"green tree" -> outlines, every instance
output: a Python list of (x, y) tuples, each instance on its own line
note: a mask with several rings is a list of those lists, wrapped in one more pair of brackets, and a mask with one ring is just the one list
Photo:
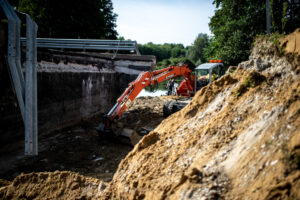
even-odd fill
[(68, 38), (93, 38), (116, 39), (117, 33), (115, 29), (116, 25), (116, 19), (117, 15), (113, 12), (113, 6), (111, 0), (84, 0), (86, 1), (78, 0), (19, 0), (19, 4), (16, 10), (23, 12), (28, 13), (39, 26), (38, 37)]
[(155, 55), (158, 62), (159, 62), (165, 59), (180, 57), (184, 57), (186, 53), (186, 48), (181, 44), (171, 44), (167, 43), (163, 44), (154, 44), (151, 42), (148, 43), (143, 45), (144, 44), (139, 44), (138, 47), (139, 47), (139, 51), (144, 55)]
[(258, 34), (265, 32), (265, 20), (266, 16), (265, 11), (265, 1), (243, 0), (215, 0), (214, 3), (218, 9), (215, 14), (211, 19), (209, 25), (211, 30), (214, 35), (213, 41), (211, 43), (210, 47), (206, 50), (205, 54), (211, 53), (209, 58), (223, 59), (226, 65), (235, 65), (242, 61), (247, 59), (249, 55), (250, 49), (253, 42), (254, 37)]
[(190, 69), (192, 70), (196, 67), (194, 63), (192, 61), (185, 57), (176, 57), (178, 58), (174, 58), (164, 59), (164, 60), (157, 63), (156, 69), (160, 69), (168, 67), (170, 65), (176, 65), (180, 63), (182, 63), (187, 64)]
[(200, 33), (195, 40), (193, 44), (193, 45), (188, 48), (187, 57), (195, 63), (202, 63), (206, 62), (206, 59), (204, 55), (204, 51), (209, 45), (209, 38), (207, 34)]
[(186, 53), (186, 50), (182, 44), (176, 44), (171, 50), (171, 57), (174, 58), (180, 57), (184, 57)]
[(120, 35), (117, 39), (117, 40), (121, 40), (124, 41), (125, 39), (125, 37), (121, 36)]
[[(209, 47), (205, 51), (206, 58), (223, 59), (226, 65), (236, 65), (240, 62), (247, 59), (249, 55), (251, 47), (256, 36), (261, 34), (265, 34), (266, 30), (266, 2), (263, 0), (258, 1), (256, 0), (214, 0), (214, 3), (217, 9), (209, 24), (211, 30), (214, 36), (211, 40)], [(293, 0), (271, 0), (272, 28), (273, 31), (284, 32), (288, 33), (300, 26), (300, 21), (299, 17), (300, 13), (300, 5), (299, 1)]]
[(274, 32), (284, 32), (288, 33), (293, 31), (297, 28), (300, 27), (300, 2), (296, 0), (272, 0), (270, 1), (271, 7), (272, 28), (273, 33)]

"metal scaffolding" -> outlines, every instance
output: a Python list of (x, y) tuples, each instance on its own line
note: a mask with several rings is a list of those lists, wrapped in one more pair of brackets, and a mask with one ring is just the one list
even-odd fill
[[(136, 52), (137, 55), (141, 55), (138, 49), (138, 46), (136, 41), (132, 41), (112, 40), (108, 40), (86, 39), (65, 39), (59, 38), (61, 39), (55, 38), (37, 38), (37, 47), (42, 48), (53, 48), (68, 49), (72, 49), (93, 50), (103, 50), (124, 51), (132, 51)], [(25, 45), (26, 41), (26, 38), (21, 38), (22, 45), (26, 46)]]
[(25, 80), (21, 65), (20, 40), (20, 29), (22, 21), (19, 18), (14, 10), (9, 4), (6, 0), (0, 0), (0, 4), (8, 20), (8, 41), (7, 60), (8, 66), (12, 81), (12, 84), (16, 94), (22, 117), (24, 122), (25, 128), (25, 155), (38, 155), (38, 137), (37, 114), (37, 68), (36, 70), (37, 62), (36, 37), (37, 33), (37, 25), (27, 14), (19, 13), (25, 19), (26, 23), (26, 51), (25, 74)]

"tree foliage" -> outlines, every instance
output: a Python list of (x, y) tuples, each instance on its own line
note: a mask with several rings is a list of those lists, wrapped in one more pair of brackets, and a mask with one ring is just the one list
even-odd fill
[(300, 1), (298, 0), (270, 0), (271, 8), (272, 28), (273, 33), (274, 31), (282, 33), (283, 32), (288, 33), (293, 31), (297, 28), (300, 27)]
[(171, 44), (167, 43), (163, 44), (153, 44), (151, 41), (150, 43), (144, 44), (139, 44), (138, 47), (141, 54), (146, 55), (155, 55), (158, 62), (162, 61), (162, 60), (171, 58), (184, 57), (186, 53), (187, 49), (181, 44)]
[[(255, 36), (266, 33), (266, 1), (262, 0), (215, 0), (214, 3), (217, 9), (214, 16), (211, 19), (209, 25), (214, 36), (211, 39), (209, 47), (205, 51), (206, 58), (223, 59), (226, 65), (236, 65), (240, 62), (247, 59), (249, 55)], [(300, 21), (299, 17), (300, 13), (300, 5), (299, 1), (293, 0), (271, 0), (272, 30), (275, 31), (288, 33), (300, 26)]]
[(156, 69), (159, 69), (164, 68), (170, 65), (176, 65), (180, 63), (182, 63), (187, 64), (190, 69), (192, 70), (196, 67), (194, 63), (195, 62), (193, 62), (187, 58), (185, 57), (176, 57), (178, 58), (173, 58), (165, 59), (162, 61), (157, 63)]
[(214, 2), (219, 9), (216, 11), (209, 24), (211, 30), (215, 37), (211, 40), (211, 44), (209, 48), (205, 54), (211, 58), (223, 59), (226, 65), (236, 65), (241, 61), (247, 59), (250, 51), (250, 48), (253, 42), (253, 38), (257, 35), (265, 31), (265, 24), (266, 19), (265, 10), (265, 1), (243, 0), (215, 0)]
[(150, 42), (151, 43), (143, 44), (139, 44), (139, 51), (144, 55), (155, 55), (157, 60), (156, 70), (157, 69), (159, 69), (167, 67), (170, 65), (175, 65), (179, 63), (184, 63), (188, 65), (192, 70), (196, 67), (193, 61), (186, 57), (187, 51), (188, 48), (184, 47), (184, 45), (182, 44), (171, 44), (167, 43), (163, 44), (154, 44)]
[(38, 37), (67, 38), (91, 38), (116, 39), (117, 33), (115, 29), (116, 25), (116, 19), (117, 15), (113, 12), (113, 6), (111, 0), (84, 0), (86, 1), (78, 0), (19, 0), (17, 10), (23, 12), (28, 13), (39, 26)]
[(207, 61), (206, 60), (204, 53), (205, 49), (209, 46), (209, 38), (207, 34), (200, 33), (195, 40), (193, 44), (193, 45), (188, 48), (187, 57), (188, 58), (192, 61), (198, 65)]

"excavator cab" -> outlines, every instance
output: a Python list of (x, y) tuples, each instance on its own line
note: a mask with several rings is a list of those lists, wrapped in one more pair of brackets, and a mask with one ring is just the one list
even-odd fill
[[(198, 90), (224, 75), (225, 71), (223, 65), (222, 60), (212, 60), (208, 63), (206, 63), (202, 64), (195, 68), (195, 75), (194, 90), (193, 92), (189, 91), (190, 92), (186, 95), (180, 95), (183, 96), (193, 96)], [(165, 103), (163, 110), (164, 117), (167, 117), (172, 114), (180, 110), (186, 106), (191, 100), (183, 99), (180, 98), (176, 100), (171, 100)], [(178, 90), (180, 90), (180, 87), (177, 91), (178, 95), (179, 94)], [(183, 92), (182, 92), (182, 94), (187, 94)], [(181, 88), (186, 88), (182, 85), (183, 87)], [(180, 83), (184, 84), (184, 82)]]
[(200, 65), (195, 68), (195, 85), (194, 87), (195, 91), (194, 91), (195, 93), (203, 87), (222, 76), (223, 74), (224, 76), (223, 64), (221, 60), (214, 61), (216, 62), (205, 63)]

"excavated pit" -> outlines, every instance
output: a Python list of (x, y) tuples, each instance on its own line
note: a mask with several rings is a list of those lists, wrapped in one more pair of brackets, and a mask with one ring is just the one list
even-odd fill
[[(123, 143), (119, 140), (109, 140), (99, 137), (98, 132), (94, 129), (102, 120), (101, 116), (96, 116), (87, 120), (83, 120), (75, 125), (71, 126), (40, 136), (39, 141), (39, 155), (36, 157), (23, 157), (23, 141), (14, 142), (0, 148), (0, 179), (5, 180), (12, 180), (22, 173), (39, 172), (53, 172), (57, 170), (63, 171), (65, 170), (74, 172), (86, 176), (101, 180), (104, 183), (110, 182), (120, 162), (132, 149), (132, 146)], [(127, 121), (127, 127), (136, 130), (142, 127), (152, 130), (163, 120), (163, 105), (167, 100), (177, 98), (175, 97), (164, 96), (160, 97), (141, 97), (136, 99), (130, 106), (121, 120), (123, 122)]]

